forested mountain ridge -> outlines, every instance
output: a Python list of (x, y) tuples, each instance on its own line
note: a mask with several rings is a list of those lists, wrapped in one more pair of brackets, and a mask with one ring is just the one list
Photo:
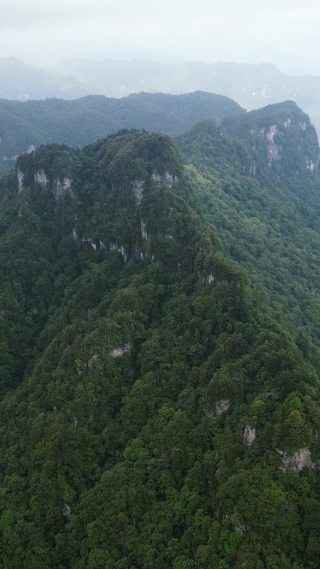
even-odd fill
[(313, 172), (318, 170), (319, 158), (319, 143), (316, 131), (309, 118), (293, 101), (285, 101), (285, 102), (267, 106), (261, 109), (249, 113), (235, 120), (231, 117), (226, 117), (223, 121), (223, 131), (232, 137), (243, 141), (250, 150), (252, 162), (244, 171), (244, 173), (255, 175), (257, 168), (264, 169), (267, 164), (268, 169), (283, 175), (291, 177), (309, 170)]
[(17, 155), (29, 151), (44, 143), (64, 143), (74, 147), (82, 147), (123, 128), (137, 128), (174, 135), (180, 134), (202, 119), (212, 119), (219, 122), (227, 115), (245, 113), (244, 109), (227, 97), (201, 92), (178, 96), (141, 93), (120, 99), (113, 99), (102, 96), (88, 96), (71, 102), (60, 99), (49, 99), (41, 101), (29, 101), (22, 103), (16, 101), (0, 100), (0, 174), (14, 165)]
[(248, 113), (243, 118), (226, 119), (220, 127), (209, 121), (200, 123), (176, 140), (188, 166), (189, 175), (199, 200), (193, 205), (221, 237), (226, 253), (248, 271), (251, 281), (262, 291), (266, 292), (275, 308), (283, 311), (297, 329), (311, 335), (315, 344), (320, 345), (319, 311), (319, 268), (320, 238), (318, 220), (320, 209), (320, 184), (318, 163), (319, 149), (316, 133), (307, 116), (292, 101)]
[[(224, 257), (221, 244), (206, 221), (202, 221), (191, 206), (198, 205), (204, 182), (192, 178), (174, 142), (164, 135), (126, 130), (78, 151), (59, 145), (44, 146), (18, 158), (17, 167), (0, 180), (1, 335), (3, 391), (10, 389), (11, 379), (17, 386), (2, 399), (0, 417), (0, 493), (1, 565), (6, 569), (170, 569), (287, 568), (318, 567), (320, 503), (318, 462), (320, 458), (318, 432), (320, 427), (319, 376), (288, 333), (273, 318), (272, 313), (247, 286), (238, 267)], [(25, 379), (20, 387), (16, 384), (24, 371)]]

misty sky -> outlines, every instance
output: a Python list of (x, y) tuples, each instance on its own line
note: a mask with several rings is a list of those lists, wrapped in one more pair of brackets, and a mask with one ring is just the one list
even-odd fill
[(158, 2), (145, 0), (1, 0), (0, 33), (0, 56), (15, 56), (27, 61), (50, 66), (67, 57), (85, 57), (89, 59), (101, 60), (105, 58), (126, 59), (138, 58), (145, 59), (156, 59), (168, 62), (191, 60), (202, 60), (207, 62), (230, 61), (257, 63), (268, 61), (287, 73), (320, 75), (320, 3), (315, 0), (269, 0), (263, 3), (256, 0), (162, 0)]

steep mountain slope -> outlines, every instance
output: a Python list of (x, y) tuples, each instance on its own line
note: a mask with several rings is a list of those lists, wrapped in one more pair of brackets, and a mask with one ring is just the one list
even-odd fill
[(118, 100), (97, 96), (86, 97), (75, 101), (66, 101), (53, 99), (42, 101), (29, 101), (23, 104), (12, 101), (0, 100), (0, 173), (13, 166), (17, 155), (32, 149), (40, 144), (53, 142), (64, 143), (74, 147), (83, 146), (123, 128), (143, 128), (150, 131), (163, 132), (173, 135), (182, 133), (201, 119), (213, 119), (219, 122), (228, 114), (240, 114), (245, 112), (238, 104), (226, 97), (199, 92), (187, 95), (173, 96), (160, 94), (154, 95), (143, 93)]
[(228, 62), (219, 62), (212, 64), (206, 64), (202, 62), (188, 62), (181, 64), (167, 64), (149, 61), (119, 61), (105, 60), (101, 62), (90, 61), (82, 59), (71, 59), (60, 62), (55, 68), (55, 73), (70, 75), (85, 83), (89, 84), (96, 92), (110, 96), (120, 97), (133, 92), (144, 91), (158, 91), (176, 94), (189, 92), (193, 90), (200, 90), (222, 94), (235, 100), (243, 107), (249, 110), (260, 108), (267, 104), (280, 102), (290, 99), (296, 102), (304, 111), (310, 115), (315, 126), (320, 132), (320, 78), (315, 76), (298, 77), (286, 75), (274, 66), (268, 63), (259, 64), (244, 64)]
[[(220, 242), (189, 205), (198, 201), (174, 142), (165, 135), (126, 130), (77, 152), (59, 145), (46, 146), (18, 158), (17, 169), (1, 179), (1, 288), (3, 292), (1, 312), (1, 348), (6, 354), (5, 385), (17, 360), (26, 372), (25, 382), (4, 397), (0, 412), (0, 490), (1, 566), (7, 569), (144, 569), (293, 568), (318, 566), (320, 503), (318, 463), (320, 415), (318, 374), (289, 336), (245, 285), (239, 269), (222, 255)], [(22, 351), (16, 338), (7, 336), (8, 325), (17, 321), (26, 345)]]
[(253, 159), (254, 172), (262, 174), (262, 169), (266, 167), (273, 173), (278, 173), (285, 181), (299, 174), (304, 174), (308, 171), (317, 172), (319, 159), (319, 145), (315, 129), (307, 115), (292, 101), (286, 101), (285, 103), (270, 105), (260, 110), (251, 112), (236, 120), (226, 118), (223, 122), (223, 130), (232, 137), (244, 141)]
[(8, 99), (24, 101), (31, 99), (44, 99), (48, 97), (61, 97), (65, 99), (74, 99), (93, 93), (92, 89), (86, 85), (79, 83), (74, 77), (60, 76), (56, 75), (39, 67), (27, 64), (16, 58), (12, 57), (0, 57), (0, 99)]
[(267, 293), (275, 308), (284, 311), (295, 327), (303, 327), (316, 344), (320, 345), (319, 308), (319, 266), (320, 236), (318, 220), (320, 211), (320, 180), (318, 164), (319, 150), (317, 137), (308, 117), (291, 101), (249, 113), (234, 120), (225, 119), (221, 128), (210, 122), (198, 124), (192, 130), (178, 138), (178, 143), (189, 166), (190, 179), (194, 181), (198, 194), (198, 210), (214, 228), (222, 239), (226, 252), (246, 269), (258, 289)]

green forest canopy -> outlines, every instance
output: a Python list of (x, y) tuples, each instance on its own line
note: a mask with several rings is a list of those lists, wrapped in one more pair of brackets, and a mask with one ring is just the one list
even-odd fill
[(29, 151), (42, 144), (49, 143), (65, 143), (73, 147), (82, 147), (123, 128), (137, 128), (174, 135), (182, 133), (199, 121), (205, 119), (213, 119), (219, 122), (227, 115), (245, 113), (244, 109), (228, 97), (202, 92), (195, 92), (179, 96), (162, 94), (141, 93), (120, 99), (109, 98), (102, 96), (88, 96), (72, 101), (60, 99), (32, 100), (23, 103), (16, 101), (0, 99), (0, 175), (14, 165), (17, 155)]
[[(188, 176), (194, 188), (194, 206), (221, 238), (225, 252), (246, 270), (252, 285), (263, 294), (267, 294), (280, 319), (282, 313), (292, 322), (292, 332), (311, 336), (316, 346), (320, 345), (319, 310), (319, 263), (320, 239), (318, 220), (320, 209), (320, 179), (317, 165), (319, 152), (317, 136), (307, 116), (293, 102), (267, 107), (238, 118), (226, 118), (220, 128), (210, 121), (200, 123), (176, 140), (187, 163)], [(276, 130), (272, 145), (267, 137), (275, 126)], [(311, 164), (316, 165), (313, 171), (309, 170)]]
[[(212, 123), (203, 124), (178, 142), (191, 163), (186, 168), (175, 143), (165, 135), (126, 130), (78, 151), (63, 145), (44, 146), (18, 159), (17, 166), (0, 181), (1, 376), (2, 400), (0, 415), (0, 493), (1, 565), (6, 569), (149, 569), (319, 568), (320, 489), (318, 472), (320, 412), (317, 349), (305, 350), (285, 322), (281, 323), (236, 264), (225, 257), (233, 218), (218, 226), (219, 208), (226, 207), (226, 181), (230, 181), (230, 203), (239, 206), (238, 228), (244, 218), (245, 193), (256, 191), (269, 174), (282, 190), (285, 183), (278, 165), (275, 173), (253, 157), (257, 178), (240, 175), (243, 144), (238, 139), (230, 142)], [(306, 187), (316, 194), (316, 179), (305, 169)], [(207, 135), (207, 157), (196, 134), (203, 129)], [(263, 197), (267, 206), (272, 182)], [(293, 197), (298, 178), (294, 176), (291, 191)], [(217, 204), (217, 214), (213, 214), (213, 199)]]

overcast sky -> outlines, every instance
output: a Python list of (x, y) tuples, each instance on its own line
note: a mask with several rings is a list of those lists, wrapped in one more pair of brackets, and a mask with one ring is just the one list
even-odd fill
[(207, 62), (228, 61), (255, 63), (269, 61), (285, 72), (295, 74), (320, 74), (320, 0), (270, 0), (263, 2), (256, 0), (162, 0), (158, 2), (145, 0), (0, 0), (0, 56), (15, 56), (27, 61), (50, 66), (67, 57), (84, 57), (97, 60), (108, 58), (123, 59), (142, 58), (156, 59), (168, 62), (191, 60), (202, 60)]

